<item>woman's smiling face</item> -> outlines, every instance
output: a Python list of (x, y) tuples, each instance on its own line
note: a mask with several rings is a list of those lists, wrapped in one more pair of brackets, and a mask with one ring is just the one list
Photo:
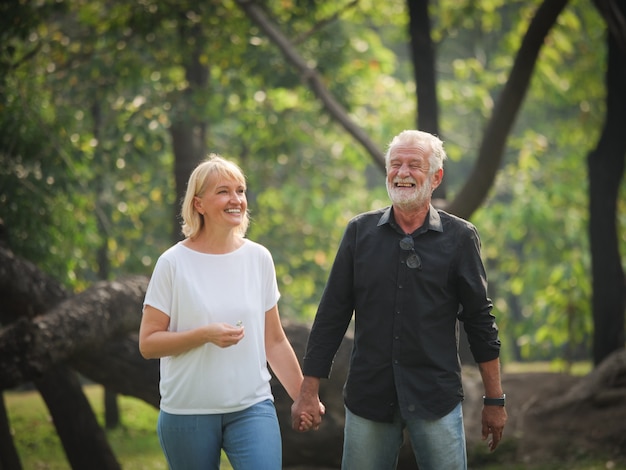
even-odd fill
[(201, 196), (196, 196), (195, 203), (195, 208), (204, 218), (206, 223), (213, 226), (220, 225), (232, 228), (239, 226), (244, 221), (244, 216), (247, 210), (246, 187), (242, 182), (232, 179), (228, 179), (214, 175), (209, 175), (205, 190)]

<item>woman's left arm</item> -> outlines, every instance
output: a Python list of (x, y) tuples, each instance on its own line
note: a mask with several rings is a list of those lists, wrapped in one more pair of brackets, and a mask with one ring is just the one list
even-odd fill
[(272, 370), (289, 395), (294, 401), (298, 397), (303, 379), (303, 375), (295, 353), (285, 333), (281, 323), (277, 304), (266, 312), (265, 323), (265, 349), (268, 362)]

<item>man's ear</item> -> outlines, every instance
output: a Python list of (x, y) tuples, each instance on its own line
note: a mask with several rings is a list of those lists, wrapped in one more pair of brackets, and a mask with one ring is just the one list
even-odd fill
[(433, 191), (441, 184), (443, 177), (444, 172), (443, 168), (440, 168), (432, 177), (432, 187)]

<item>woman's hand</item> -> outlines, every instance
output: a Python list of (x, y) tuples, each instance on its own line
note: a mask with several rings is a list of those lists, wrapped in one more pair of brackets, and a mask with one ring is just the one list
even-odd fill
[(208, 339), (207, 343), (210, 342), (221, 348), (226, 348), (237, 344), (245, 335), (243, 326), (235, 326), (225, 323), (215, 323), (205, 326)]
[(181, 354), (210, 342), (223, 348), (235, 345), (244, 337), (244, 326), (235, 326), (224, 323), (215, 323), (187, 330), (175, 332), (169, 331), (169, 316), (156, 308), (145, 305), (139, 333), (139, 344), (141, 355), (147, 359), (152, 359)]

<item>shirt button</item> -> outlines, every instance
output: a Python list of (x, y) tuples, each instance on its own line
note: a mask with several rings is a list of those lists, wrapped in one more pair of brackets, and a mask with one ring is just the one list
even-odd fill
[(397, 340), (399, 339), (399, 336), (395, 336), (394, 339)]
[(394, 364), (398, 364), (398, 360), (394, 360)]
[(412, 412), (415, 411), (415, 405), (412, 404), (408, 406), (408, 410)]

